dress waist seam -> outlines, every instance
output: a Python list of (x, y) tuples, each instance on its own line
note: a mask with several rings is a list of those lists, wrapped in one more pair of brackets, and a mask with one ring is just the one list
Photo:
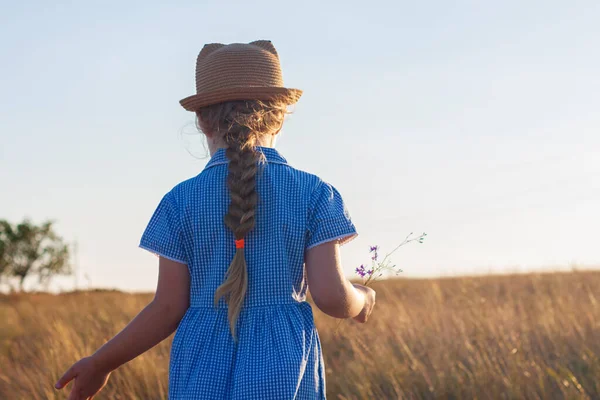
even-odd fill
[[(253, 305), (243, 306), (242, 309), (270, 308), (295, 305), (301, 305), (310, 304), (306, 301), (299, 302), (297, 301), (291, 301), (293, 302), (281, 303), (277, 303), (257, 305)], [(213, 309), (213, 310), (217, 309), (228, 310), (227, 306), (222, 306), (220, 305), (216, 307), (215, 306), (195, 305), (190, 305), (189, 308), (209, 309)]]

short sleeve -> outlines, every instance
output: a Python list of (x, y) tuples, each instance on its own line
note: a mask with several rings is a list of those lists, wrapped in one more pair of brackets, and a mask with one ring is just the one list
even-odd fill
[(163, 257), (180, 263), (187, 264), (187, 258), (184, 249), (181, 221), (178, 210), (170, 192), (164, 196), (151, 218), (144, 232), (140, 241), (139, 247)]
[(339, 192), (331, 185), (325, 182), (321, 182), (312, 195), (307, 226), (307, 237), (306, 248), (308, 249), (330, 241), (337, 240), (340, 245), (346, 244), (358, 235), (355, 227), (351, 220), (349, 213)]

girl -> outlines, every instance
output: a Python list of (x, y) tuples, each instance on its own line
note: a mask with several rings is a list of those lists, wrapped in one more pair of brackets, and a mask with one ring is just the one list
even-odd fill
[(151, 348), (176, 331), (171, 350), (169, 382), (169, 399), (325, 399), (325, 372), (319, 338), (314, 324), (311, 306), (306, 301), (308, 287), (317, 307), (330, 316), (366, 322), (375, 304), (375, 292), (370, 288), (352, 284), (344, 277), (338, 247), (358, 236), (340, 194), (334, 187), (312, 174), (294, 169), (274, 147), (289, 105), (296, 103), (303, 92), (284, 87), (278, 55), (270, 41), (256, 41), (249, 44), (211, 44), (204, 46), (197, 59), (196, 72), (197, 93), (180, 101), (185, 109), (196, 113), (199, 128), (207, 137), (211, 158), (200, 174), (177, 185), (163, 197), (142, 236), (140, 247), (159, 255), (159, 277), (155, 298), (129, 325), (92, 355), (77, 362), (57, 381), (56, 388), (61, 389), (74, 378), (69, 400), (90, 399), (104, 387), (112, 371)]

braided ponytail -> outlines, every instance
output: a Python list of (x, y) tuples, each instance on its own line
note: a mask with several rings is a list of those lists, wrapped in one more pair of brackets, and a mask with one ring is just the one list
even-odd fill
[[(273, 102), (265, 103), (254, 100), (252, 101), (232, 101), (203, 108), (198, 111), (198, 125), (202, 131), (214, 133), (226, 132), (223, 139), (227, 147), (225, 152), (229, 161), (227, 183), (231, 199), (227, 213), (224, 217), (224, 223), (233, 233), (236, 241), (243, 240), (255, 225), (255, 215), (258, 202), (258, 194), (256, 190), (256, 177), (258, 170), (258, 162), (265, 156), (255, 148), (260, 135), (279, 133), (287, 110), (286, 102)], [(244, 247), (236, 246), (236, 253), (227, 271), (225, 281), (215, 292), (215, 306), (222, 297), (228, 302), (228, 317), (232, 335), (236, 338), (236, 325), (248, 288), (248, 274)]]

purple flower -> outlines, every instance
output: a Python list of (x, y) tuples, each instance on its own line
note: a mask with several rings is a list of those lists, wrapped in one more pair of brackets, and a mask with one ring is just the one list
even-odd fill
[(366, 276), (367, 272), (365, 270), (364, 265), (361, 265), (360, 267), (355, 270), (358, 275), (364, 278)]
[(373, 270), (369, 270), (365, 272), (369, 275), (372, 275), (373, 274)]
[(374, 253), (374, 255), (370, 258), (374, 261), (377, 261), (378, 256), (378, 252), (379, 246), (375, 245), (377, 246), (370, 246), (370, 253)]

